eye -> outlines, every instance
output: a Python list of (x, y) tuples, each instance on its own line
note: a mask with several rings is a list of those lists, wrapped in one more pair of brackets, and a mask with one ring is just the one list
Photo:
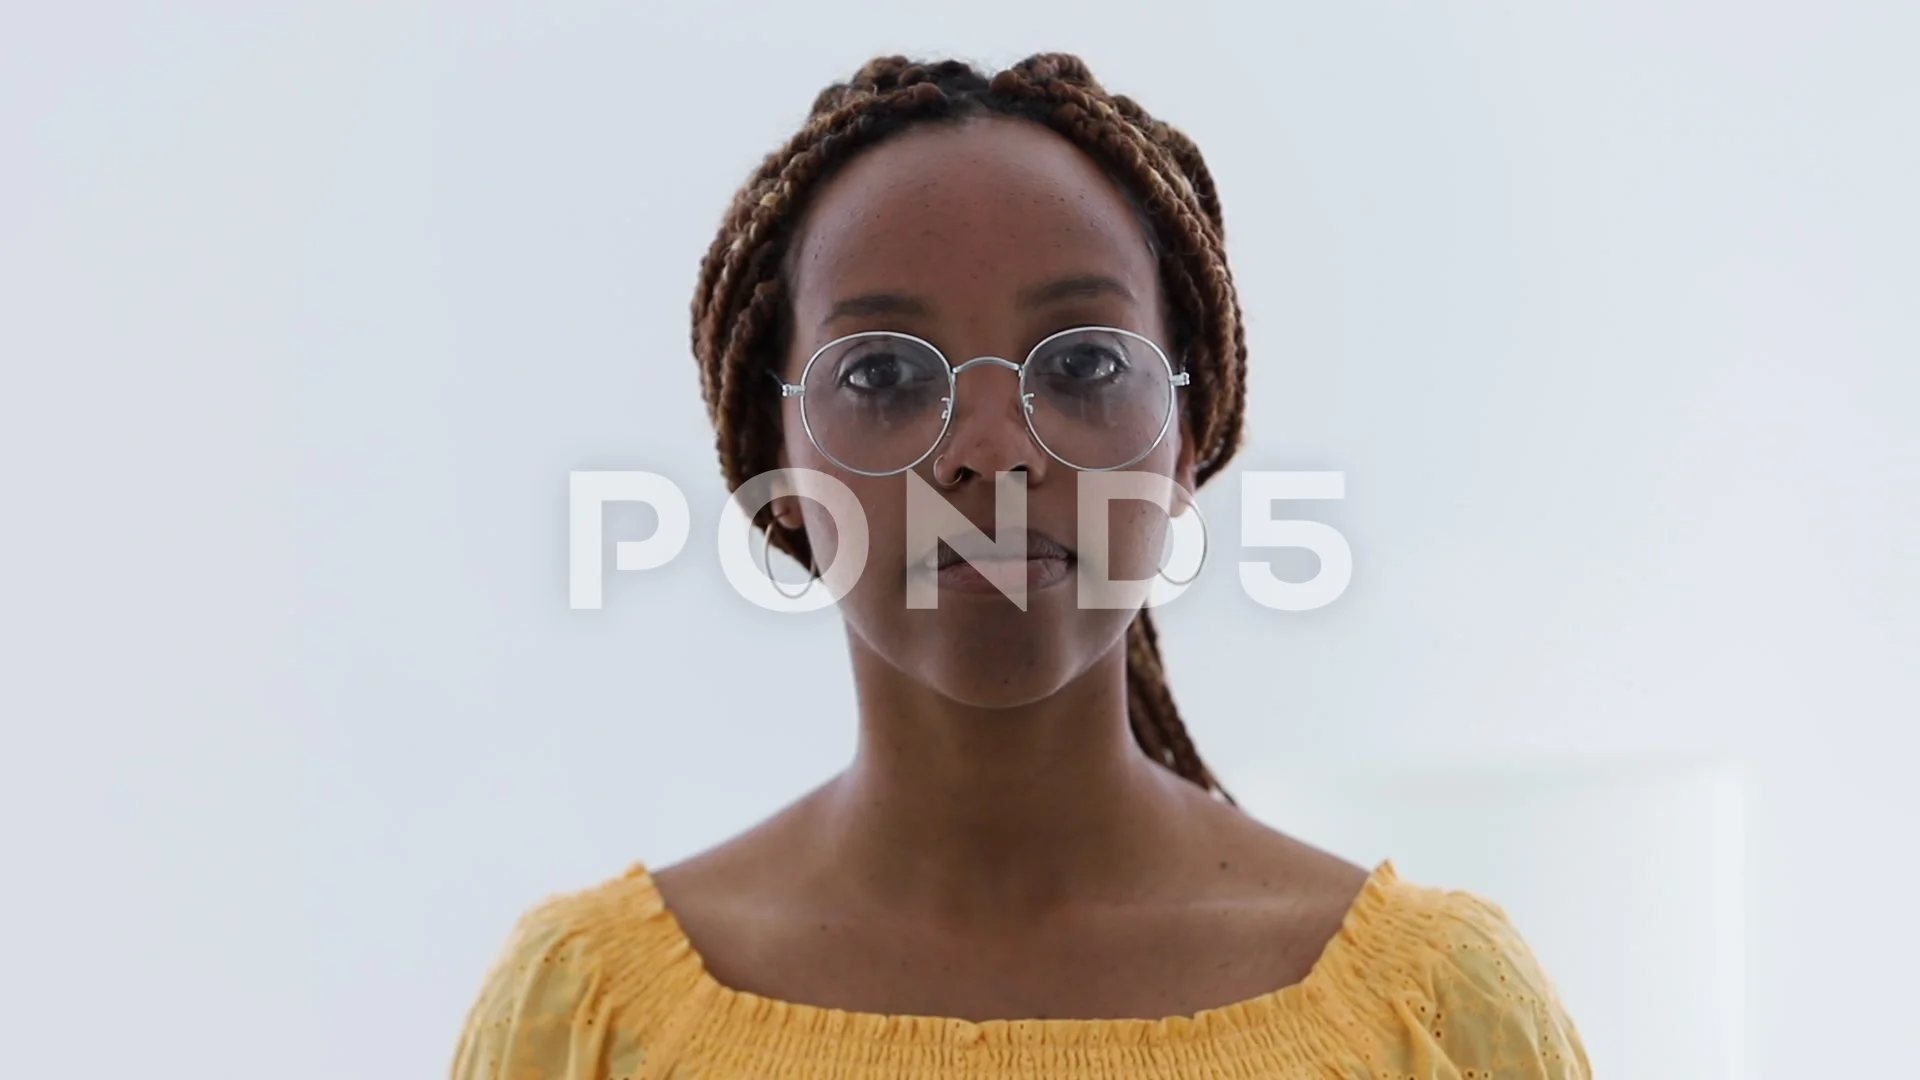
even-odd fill
[(902, 389), (927, 380), (930, 376), (927, 364), (919, 358), (889, 348), (873, 348), (845, 360), (840, 366), (839, 385), (863, 392), (876, 393)]
[(1119, 346), (1099, 341), (1081, 340), (1062, 344), (1041, 358), (1041, 373), (1053, 379), (1071, 383), (1095, 383), (1113, 380), (1125, 374), (1131, 365), (1127, 352)]

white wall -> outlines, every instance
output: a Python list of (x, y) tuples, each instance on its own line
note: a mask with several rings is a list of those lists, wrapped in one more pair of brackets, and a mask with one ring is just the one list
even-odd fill
[[(1888, 4), (1337, 5), (972, 3), (929, 8), (838, 2), (800, 5), (200, 4), (21, 7), (0, 31), (0, 481), (8, 495), (0, 568), (0, 823), (9, 943), (0, 1019), (10, 1073), (48, 1075), (131, 1065), (146, 1076), (413, 1077), (442, 1073), (458, 1022), (513, 915), (542, 894), (688, 853), (748, 824), (840, 766), (851, 747), (849, 686), (835, 616), (774, 617), (727, 592), (706, 540), (722, 496), (686, 334), (694, 268), (735, 184), (799, 119), (813, 92), (877, 51), (952, 52), (995, 65), (1047, 47), (1082, 52), (1104, 80), (1192, 133), (1217, 169), (1254, 352), (1247, 468), (1345, 470), (1348, 499), (1310, 510), (1353, 542), (1354, 585), (1329, 609), (1282, 616), (1239, 594), (1226, 549), (1163, 621), (1174, 685), (1203, 751), (1243, 797), (1297, 814), (1307, 837), (1357, 850), (1402, 835), (1287, 782), (1337, 758), (1377, 778), (1390, 760), (1725, 760), (1744, 777), (1746, 1077), (1887, 1074), (1913, 1021), (1916, 654), (1920, 241), (1913, 13)], [(652, 468), (693, 496), (697, 542), (671, 568), (611, 579), (602, 612), (566, 608), (565, 474), (583, 468)], [(1698, 900), (1654, 858), (1585, 908), (1536, 877), (1486, 877), (1546, 849), (1564, 867), (1591, 833), (1503, 848), (1404, 839), (1425, 876), (1519, 891), (1578, 986), (1660, 984), (1661, 958), (1629, 950), (1610, 973), (1563, 942), (1614, 895)], [(1597, 1059), (1615, 1077), (1677, 1035), (1630, 1031), (1630, 1005), (1591, 1000)], [(1237, 533), (1234, 475), (1205, 492), (1210, 520)], [(638, 510), (612, 519), (623, 536), (648, 528)]]

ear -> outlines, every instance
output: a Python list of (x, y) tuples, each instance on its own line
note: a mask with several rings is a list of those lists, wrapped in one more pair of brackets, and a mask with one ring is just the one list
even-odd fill
[[(800, 499), (790, 493), (790, 485), (783, 483), (776, 487), (777, 494), (770, 502), (769, 507), (775, 521), (788, 531), (801, 531), (804, 527), (804, 519)], [(792, 467), (785, 437), (786, 428), (781, 403), (776, 403), (773, 408), (773, 418), (780, 422), (775, 429), (780, 432), (776, 457), (776, 468), (787, 469)]]
[(1172, 477), (1188, 493), (1196, 494), (1197, 480), (1197, 450), (1191, 423), (1186, 410), (1182, 409), (1180, 414), (1179, 435), (1179, 446)]
[(791, 495), (782, 494), (775, 497), (769, 504), (773, 519), (783, 528), (791, 532), (804, 531), (804, 520), (800, 499)]

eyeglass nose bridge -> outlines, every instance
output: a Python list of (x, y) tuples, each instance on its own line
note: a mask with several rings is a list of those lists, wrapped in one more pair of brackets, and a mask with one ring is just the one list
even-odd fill
[[(944, 423), (950, 420), (957, 395), (957, 382), (959, 375), (970, 368), (983, 364), (1003, 368), (1014, 372), (1018, 375), (1024, 376), (1024, 365), (996, 356), (981, 356), (970, 359), (951, 369), (950, 385), (952, 389), (950, 393), (943, 401), (943, 411), (941, 419)], [(1033, 408), (1032, 400), (1034, 395), (1023, 388), (1019, 394), (1023, 414), (1031, 415)]]

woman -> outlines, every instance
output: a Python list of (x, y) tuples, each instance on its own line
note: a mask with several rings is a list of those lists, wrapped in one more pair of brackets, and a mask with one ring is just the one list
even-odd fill
[[(456, 1053), (457, 1080), (998, 1076), (1127, 1077), (1588, 1077), (1586, 1052), (1546, 977), (1498, 907), (1468, 894), (1407, 883), (1387, 863), (1368, 871), (1252, 821), (1228, 799), (1191, 744), (1166, 686), (1153, 628), (1143, 608), (1082, 605), (1073, 582), (1092, 559), (1111, 580), (1150, 578), (1169, 524), (1164, 505), (1113, 502), (1103, 557), (1077, 527), (1080, 488), (1119, 469), (1195, 488), (1226, 465), (1239, 440), (1246, 353), (1214, 185), (1196, 146), (1127, 98), (1106, 93), (1076, 57), (1043, 54), (990, 77), (960, 63), (881, 58), (816, 98), (810, 119), (742, 188), (703, 266), (693, 307), (694, 343), (726, 477), (735, 491), (775, 469), (810, 470), (845, 485), (869, 524), (866, 570), (839, 599), (859, 698), (859, 749), (848, 768), (751, 830), (673, 867), (646, 867), (537, 905), (521, 919), (474, 1007)], [(993, 535), (1006, 485), (1025, 483), (1024, 559), (926, 545), (927, 492)], [(761, 521), (773, 542), (818, 573), (832, 571), (844, 524), (790, 485), (771, 498)], [(935, 604), (911, 604), (915, 572), (933, 575)]]

